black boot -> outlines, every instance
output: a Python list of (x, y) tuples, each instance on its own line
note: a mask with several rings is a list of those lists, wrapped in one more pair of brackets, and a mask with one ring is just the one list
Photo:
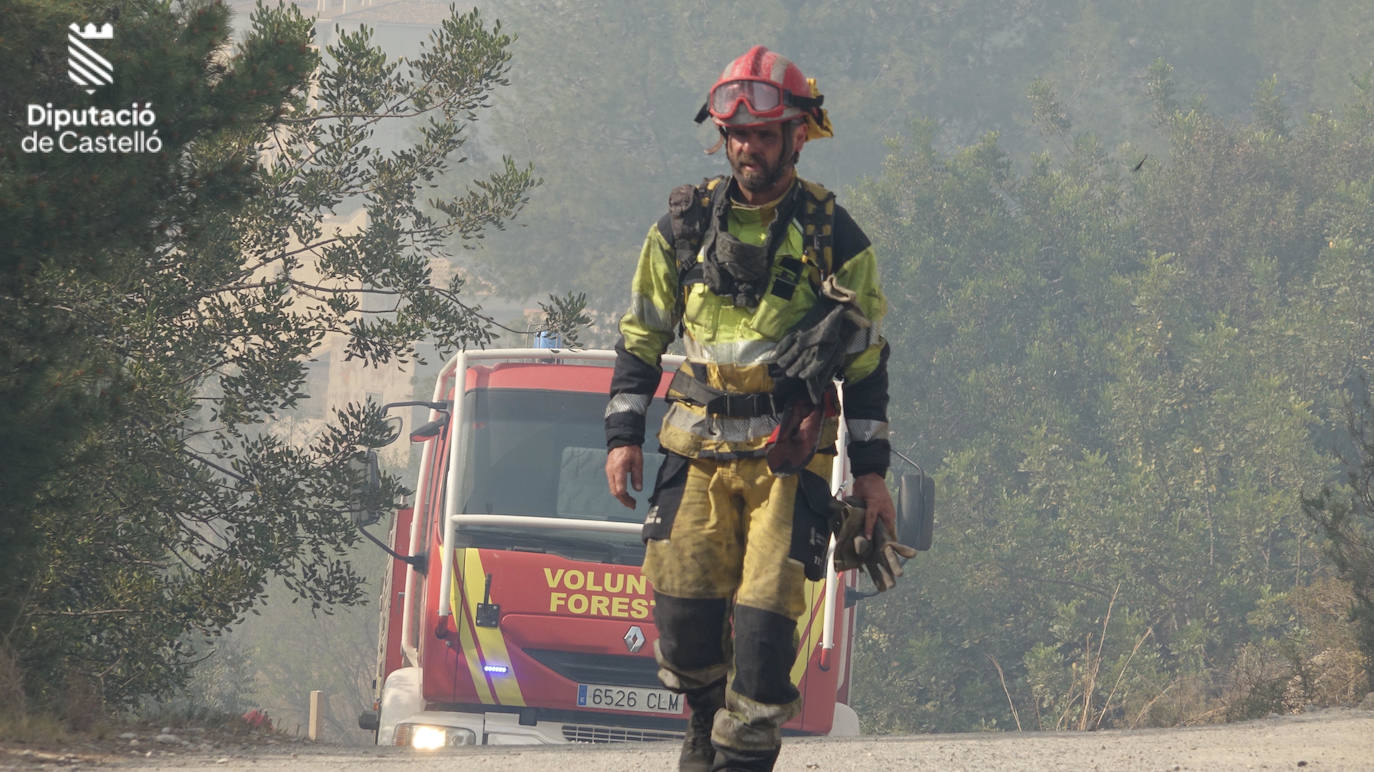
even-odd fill
[(716, 746), (715, 761), (711, 768), (712, 772), (771, 772), (780, 753), (780, 747), (764, 751), (748, 751), (738, 750), (721, 746)]
[(715, 754), (711, 739), (712, 728), (716, 712), (724, 706), (724, 681), (698, 690), (685, 693), (686, 700), (692, 711), (679, 758), (679, 772), (709, 772), (714, 761)]

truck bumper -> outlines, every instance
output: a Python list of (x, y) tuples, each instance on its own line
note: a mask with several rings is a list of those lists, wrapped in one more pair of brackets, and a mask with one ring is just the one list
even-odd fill
[(483, 714), (427, 710), (401, 717), (378, 735), (378, 743), (384, 745), (405, 745), (421, 749), (436, 749), (471, 744), (504, 745), (552, 745), (573, 742), (595, 743), (681, 740), (681, 732), (556, 721), (540, 721), (533, 724), (522, 724), (517, 713), (491, 713)]
[(389, 675), (384, 686), (378, 723), (377, 744), (382, 745), (403, 745), (423, 749), (433, 749), (471, 744), (514, 745), (540, 745), (579, 742), (591, 743), (680, 740), (683, 732), (658, 729), (615, 726), (598, 716), (601, 723), (583, 723), (575, 721), (541, 721), (521, 723), (519, 714), (507, 712), (476, 713), (445, 710), (426, 710), (420, 694), (421, 674), (418, 668), (400, 668)]

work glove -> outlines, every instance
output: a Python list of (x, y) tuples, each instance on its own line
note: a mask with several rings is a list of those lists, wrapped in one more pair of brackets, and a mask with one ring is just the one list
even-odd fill
[(786, 476), (798, 473), (812, 460), (818, 448), (826, 412), (825, 407), (799, 399), (788, 400), (777, 426), (766, 444), (765, 457), (771, 472), (776, 476)]
[(816, 305), (790, 330), (780, 339), (775, 350), (775, 367), (784, 376), (803, 382), (812, 404), (820, 404), (830, 382), (842, 366), (847, 352), (858, 333), (871, 325), (854, 302), (855, 294), (835, 283), (833, 277), (827, 277)]
[(831, 523), (836, 535), (836, 548), (834, 558), (835, 570), (839, 572), (855, 568), (862, 568), (868, 573), (878, 591), (882, 592), (894, 586), (897, 578), (903, 575), (902, 561), (916, 556), (917, 550), (894, 540), (882, 519), (875, 523), (872, 541), (863, 535), (866, 512), (861, 499), (851, 498), (842, 501), (832, 501)]

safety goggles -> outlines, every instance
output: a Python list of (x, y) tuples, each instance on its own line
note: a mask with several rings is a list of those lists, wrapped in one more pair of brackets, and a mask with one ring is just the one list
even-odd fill
[(716, 118), (727, 119), (735, 115), (741, 102), (745, 104), (750, 113), (759, 118), (765, 119), (779, 117), (791, 103), (790, 95), (774, 83), (761, 80), (733, 80), (718, 84), (711, 90), (708, 101), (710, 113)]

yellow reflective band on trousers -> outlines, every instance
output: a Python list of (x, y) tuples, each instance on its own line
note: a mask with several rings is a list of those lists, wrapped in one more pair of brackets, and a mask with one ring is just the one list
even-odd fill
[[(499, 628), (478, 627), (475, 623), (477, 603), (481, 603), (485, 592), (485, 574), (478, 549), (455, 549), (453, 582), (450, 592), (450, 612), (459, 636), (460, 646), (479, 699), (484, 704), (526, 706), (516, 677), (511, 667), (510, 657), (503, 634)], [(505, 665), (508, 669), (504, 677), (493, 677), (483, 669), (484, 663)], [(460, 588), (459, 575), (464, 577)]]

